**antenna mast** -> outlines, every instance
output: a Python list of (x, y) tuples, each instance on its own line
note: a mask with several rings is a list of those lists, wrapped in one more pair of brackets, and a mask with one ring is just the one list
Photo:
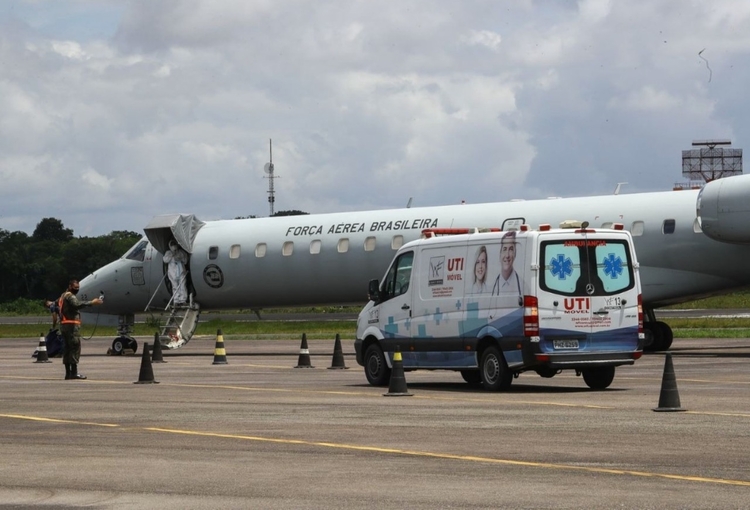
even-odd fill
[(272, 160), (272, 141), (273, 140), (269, 139), (269, 153), (270, 159), (269, 163), (265, 163), (264, 170), (269, 180), (268, 199), (270, 211), (270, 216), (274, 216), (274, 205), (275, 201), (274, 190), (274, 181), (275, 177), (274, 172), (274, 166)]

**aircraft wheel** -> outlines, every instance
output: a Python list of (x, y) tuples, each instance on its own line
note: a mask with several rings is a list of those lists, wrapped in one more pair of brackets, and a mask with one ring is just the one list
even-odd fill
[(615, 366), (610, 366), (608, 367), (600, 367), (587, 369), (582, 371), (583, 378), (588, 387), (594, 390), (603, 390), (610, 386), (614, 378), (615, 372)]
[(460, 372), (463, 379), (472, 387), (480, 387), (482, 384), (481, 376), (479, 370), (461, 370)]
[(660, 330), (662, 338), (661, 350), (667, 350), (671, 347), (673, 340), (673, 331), (669, 325), (662, 321), (658, 321), (654, 323)]
[(391, 370), (387, 365), (384, 354), (379, 345), (374, 344), (369, 346), (365, 353), (364, 362), (365, 374), (369, 383), (374, 386), (385, 386), (389, 384), (391, 374)]
[(133, 350), (134, 353), (137, 352), (138, 345), (136, 340), (131, 338), (129, 339), (128, 340), (129, 346), (128, 348)]
[(644, 343), (644, 351), (649, 352), (661, 351), (664, 350), (665, 331), (659, 326), (659, 321), (647, 322), (644, 325), (644, 331), (646, 335)]
[(118, 337), (114, 339), (112, 344), (111, 349), (113, 355), (122, 355), (124, 350), (128, 344), (128, 339), (125, 337)]
[(484, 388), (490, 391), (496, 391), (505, 390), (509, 388), (512, 382), (513, 377), (501, 352), (496, 346), (489, 347), (482, 353), (480, 367), (480, 374)]

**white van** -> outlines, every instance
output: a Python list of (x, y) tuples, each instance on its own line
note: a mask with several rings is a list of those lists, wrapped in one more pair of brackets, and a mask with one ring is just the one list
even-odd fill
[(381, 283), (374, 279), (369, 286), (370, 301), (359, 314), (355, 347), (357, 359), (371, 385), (381, 386), (389, 383), (393, 351), (401, 351), (404, 370), (441, 369), (460, 371), (466, 382), (492, 390), (508, 389), (514, 377), (529, 369), (548, 379), (565, 369), (574, 369), (591, 389), (606, 389), (613, 380), (616, 366), (634, 363), (642, 354), (644, 334), (638, 265), (630, 233), (615, 224), (612, 229), (590, 229), (585, 221), (576, 228), (553, 229), (546, 224), (533, 231), (523, 224), (520, 230), (480, 232), (476, 229), (425, 229), (422, 238), (400, 248)]

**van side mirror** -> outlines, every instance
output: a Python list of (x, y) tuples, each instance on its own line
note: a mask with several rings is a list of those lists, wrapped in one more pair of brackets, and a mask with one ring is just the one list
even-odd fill
[(380, 292), (379, 287), (379, 282), (377, 279), (369, 280), (368, 291), (368, 298), (373, 301), (378, 302), (381, 300)]

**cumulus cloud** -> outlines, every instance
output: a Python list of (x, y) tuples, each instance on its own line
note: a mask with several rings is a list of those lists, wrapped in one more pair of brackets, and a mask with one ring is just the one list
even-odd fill
[[(695, 138), (731, 137), (739, 148), (744, 143), (748, 105), (744, 87), (750, 67), (750, 9), (726, 0), (711, 2), (664, 0), (636, 4), (595, 0), (556, 3), (475, 1), (468, 4), (411, 0), (396, 3), (167, 0), (156, 2), (61, 1), (44, 3), (10, 0), (0, 15), (0, 168), (0, 229), (31, 231), (42, 217), (55, 216), (78, 235), (97, 235), (114, 230), (141, 230), (153, 215), (185, 211), (206, 219), (268, 214), (264, 165), (269, 159), (269, 139), (273, 139), (276, 209), (301, 209), (311, 212), (400, 207), (414, 196), (414, 206), (609, 193), (617, 182), (628, 181), (630, 191), (668, 189), (680, 176), (679, 153)], [(79, 198), (70, 202), (46, 200), (41, 212), (35, 190)], [(714, 73), (710, 82), (698, 53), (703, 47)]]

